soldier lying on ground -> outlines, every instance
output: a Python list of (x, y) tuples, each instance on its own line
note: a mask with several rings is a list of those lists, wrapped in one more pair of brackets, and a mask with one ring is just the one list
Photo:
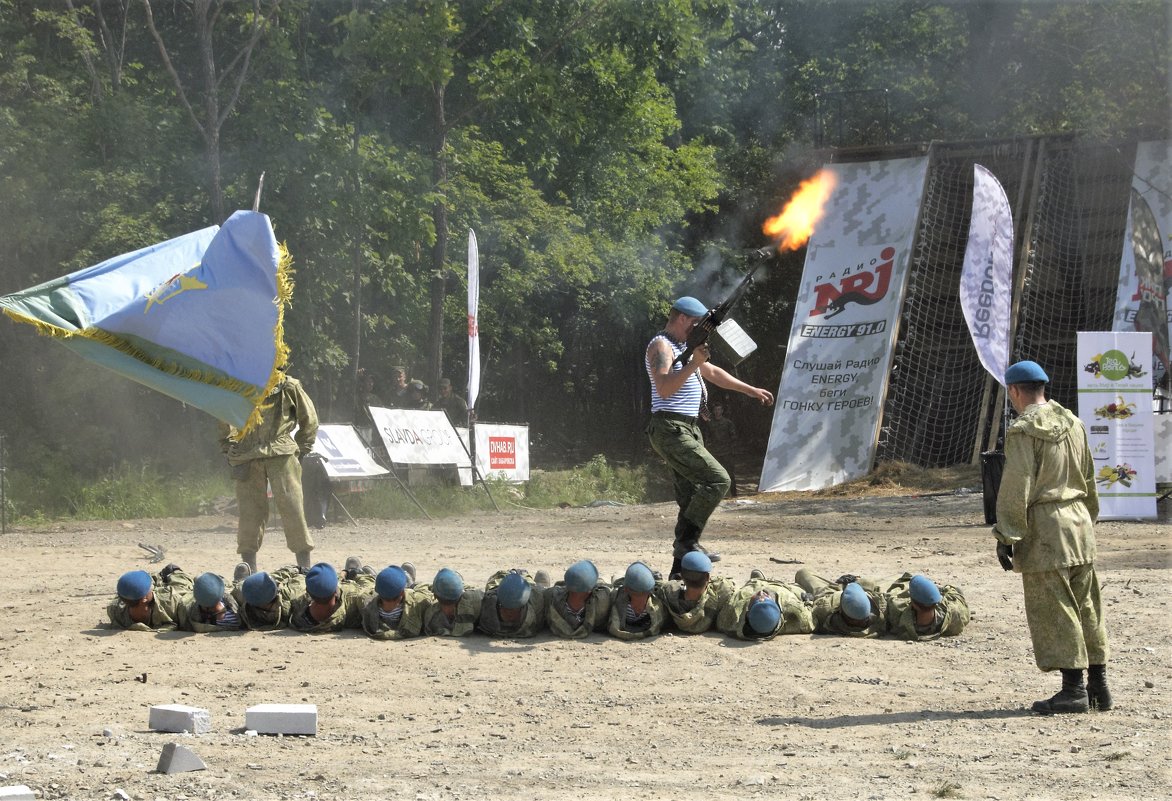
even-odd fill
[(423, 615), (422, 634), (432, 636), (465, 636), (473, 632), (481, 611), (484, 594), (479, 590), (466, 587), (460, 574), (446, 567), (438, 571), (431, 584), (418, 587), (429, 599)]
[(527, 571), (515, 568), (508, 571), (497, 571), (487, 582), (477, 628), (486, 635), (520, 638), (533, 637), (544, 628), (545, 622), (544, 588), (537, 585)]
[(564, 580), (557, 583), (546, 592), (547, 602), (547, 625), (553, 634), (561, 638), (583, 639), (593, 632), (605, 629), (610, 607), (610, 586), (600, 579), (596, 566), (587, 559), (573, 564), (566, 570)]
[(809, 597), (800, 586), (766, 578), (761, 570), (753, 569), (748, 582), (736, 590), (719, 612), (716, 623), (717, 628), (727, 635), (744, 640), (768, 640), (780, 634), (809, 634), (814, 628)]
[(178, 627), (184, 630), (204, 633), (208, 632), (238, 630), (243, 627), (236, 599), (228, 592), (223, 579), (217, 574), (206, 572), (199, 575), (193, 583), (192, 595), (180, 609)]
[(169, 564), (155, 576), (141, 570), (130, 571), (122, 575), (117, 582), (117, 599), (107, 606), (107, 613), (111, 622), (120, 628), (139, 631), (168, 630), (177, 628), (181, 608), (186, 602), (192, 590), (192, 579), (174, 564)]
[(814, 596), (813, 617), (815, 634), (835, 634), (859, 637), (878, 637), (886, 632), (886, 597), (874, 582), (848, 574), (833, 582), (814, 574), (806, 568), (801, 568), (795, 576), (796, 583)]
[(731, 598), (736, 589), (733, 580), (725, 577), (711, 578), (713, 563), (705, 553), (697, 550), (686, 553), (681, 560), (681, 579), (677, 581), (668, 581), (658, 585), (658, 592), (675, 626), (679, 631), (691, 634), (702, 633), (712, 628), (719, 612)]
[[(317, 563), (310, 568), (305, 577), (305, 594), (294, 600), (291, 606), (291, 626), (300, 631), (319, 633), (362, 627), (362, 609), (374, 585), (375, 577), (368, 572), (356, 572), (354, 580), (339, 581), (337, 570), (327, 563)], [(357, 557), (350, 557), (347, 562), (352, 563)]]
[(628, 567), (623, 577), (615, 582), (611, 595), (611, 607), (608, 624), (608, 631), (612, 636), (626, 640), (642, 639), (656, 636), (662, 632), (669, 618), (664, 601), (655, 593), (657, 581), (653, 572), (644, 562), (635, 562)]
[(362, 627), (370, 637), (384, 640), (401, 639), (419, 636), (422, 630), (424, 613), (429, 601), (429, 595), (410, 587), (411, 577), (402, 567), (391, 565), (379, 572), (375, 580), (375, 593), (362, 609)]

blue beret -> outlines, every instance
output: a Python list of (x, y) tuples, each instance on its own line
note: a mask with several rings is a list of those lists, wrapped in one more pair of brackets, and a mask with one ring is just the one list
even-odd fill
[(934, 605), (940, 602), (941, 595), (936, 584), (923, 575), (916, 575), (911, 579), (909, 589), (912, 600), (921, 605), (928, 606)]
[(142, 600), (150, 592), (153, 585), (151, 577), (148, 573), (142, 570), (136, 570), (122, 574), (117, 583), (117, 593), (118, 597), (134, 601)]
[(263, 606), (272, 602), (277, 597), (278, 588), (275, 582), (268, 573), (263, 571), (247, 576), (242, 585), (242, 593), (246, 604), (257, 606)]
[(565, 582), (567, 590), (574, 592), (589, 592), (596, 586), (598, 578), (598, 571), (595, 565), (588, 560), (582, 560), (570, 566), (565, 572)]
[(403, 594), (408, 582), (407, 574), (401, 567), (391, 565), (380, 571), (376, 578), (375, 590), (380, 598), (388, 600), (398, 598)]
[(628, 567), (625, 573), (625, 578), (624, 583), (628, 590), (639, 592), (649, 592), (653, 590), (655, 585), (655, 581), (653, 573), (647, 565), (641, 562), (635, 562)]
[(759, 600), (751, 604), (748, 611), (747, 620), (749, 626), (754, 632), (764, 635), (773, 633), (779, 624), (781, 615), (780, 608), (776, 600), (770, 598)]
[(526, 605), (531, 595), (531, 587), (520, 573), (511, 572), (506, 575), (497, 588), (497, 600), (501, 607), (509, 609), (518, 609)]
[(438, 571), (432, 583), (432, 591), (439, 600), (447, 602), (454, 602), (459, 600), (464, 590), (464, 582), (456, 571), (446, 567)]
[(673, 304), (671, 308), (692, 317), (702, 317), (707, 314), (708, 310), (706, 306), (697, 299), (691, 296), (684, 296), (677, 299)]
[(856, 582), (852, 582), (843, 589), (840, 603), (842, 611), (849, 617), (856, 620), (865, 620), (870, 617), (872, 609), (870, 600), (863, 588)]
[(1034, 361), (1026, 360), (1011, 365), (1005, 372), (1005, 382), (1007, 386), (1018, 383), (1041, 382), (1048, 383), (1050, 379), (1041, 366)]
[(223, 579), (214, 573), (206, 572), (195, 578), (193, 589), (194, 598), (199, 606), (207, 608), (214, 607), (222, 599), (225, 587)]
[(710, 573), (712, 569), (712, 560), (702, 551), (694, 550), (685, 554), (681, 561), (681, 569), (702, 573)]
[(307, 594), (313, 598), (332, 598), (338, 588), (338, 578), (336, 570), (327, 563), (317, 563), (311, 567), (306, 575), (305, 582)]

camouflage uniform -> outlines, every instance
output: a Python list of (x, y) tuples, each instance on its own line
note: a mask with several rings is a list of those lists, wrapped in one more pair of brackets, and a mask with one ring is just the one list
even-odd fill
[(1096, 550), (1094, 527), (1099, 509), (1093, 462), (1084, 425), (1075, 415), (1053, 400), (1030, 405), (1008, 428), (1005, 438), (1006, 460), (997, 499), (997, 522), (993, 531), (999, 542), (1013, 546), (1013, 570), (1022, 574), (1025, 609), (1037, 665), (1041, 670), (1074, 669), (1107, 664), (1108, 648), (1099, 582), (1094, 565)]
[(232, 594), (237, 604), (242, 623), (250, 630), (265, 631), (283, 629), (290, 626), (290, 618), (293, 601), (305, 593), (305, 577), (296, 566), (287, 566), (274, 571), (269, 571), (270, 576), (279, 588), (272, 610), (249, 605), (244, 600), (242, 590), (242, 582), (233, 588)]
[(611, 605), (607, 629), (610, 635), (623, 640), (639, 640), (660, 635), (670, 618), (667, 608), (659, 593), (659, 584), (652, 590), (645, 611), (649, 618), (647, 626), (637, 629), (627, 629), (626, 612), (630, 599), (630, 593), (624, 585), (624, 579), (620, 578), (614, 582), (611, 594)]
[(546, 592), (547, 611), (546, 618), (548, 627), (555, 636), (568, 639), (584, 639), (592, 633), (606, 628), (610, 606), (610, 587), (604, 583), (597, 584), (587, 597), (581, 619), (570, 610), (567, 603), (568, 592), (564, 581), (559, 581)]
[(354, 581), (346, 580), (340, 581), (338, 586), (339, 602), (330, 617), (320, 622), (312, 621), (307, 614), (313, 599), (305, 592), (291, 603), (290, 614), (290, 626), (299, 631), (311, 633), (335, 632), (344, 629), (358, 629), (363, 627), (362, 612), (365, 604), (374, 588), (375, 577), (360, 573)]
[[(768, 640), (780, 634), (807, 634), (815, 630), (810, 605), (802, 599), (802, 588), (796, 585), (768, 579), (758, 579), (754, 578), (735, 591), (720, 611), (716, 620), (717, 629), (729, 636), (745, 640)], [(748, 626), (748, 613), (753, 597), (763, 590), (778, 603), (781, 615), (778, 627), (773, 633), (766, 635), (757, 634)]]
[(413, 588), (406, 588), (404, 593), (401, 605), (402, 615), (394, 629), (381, 617), (380, 597), (376, 594), (370, 597), (361, 612), (362, 629), (372, 638), (382, 640), (396, 640), (419, 636), (422, 630), (424, 614), (429, 604), (430, 593)]
[(921, 630), (916, 623), (916, 611), (912, 606), (909, 586), (913, 577), (912, 573), (905, 573), (887, 583), (889, 588), (885, 591), (886, 605), (886, 625), (888, 632), (894, 636), (908, 640), (929, 640), (944, 636), (958, 636), (970, 620), (970, 611), (962, 592), (953, 585), (938, 586), (942, 598), (936, 605), (934, 623), (926, 630)]
[(183, 604), (179, 611), (178, 628), (182, 630), (203, 633), (238, 630), (245, 627), (243, 618), (239, 616), (239, 605), (231, 593), (227, 589), (221, 601), (226, 608), (237, 614), (239, 622), (234, 626), (222, 626), (207, 620), (199, 605), (193, 598), (189, 598), (187, 603)]
[(457, 604), (455, 616), (450, 620), (442, 609), (440, 600), (435, 597), (429, 584), (415, 586), (415, 590), (425, 595), (427, 601), (422, 618), (422, 634), (426, 636), (466, 636), (474, 632), (482, 607), (484, 593), (480, 590), (465, 588)]
[(887, 599), (875, 582), (865, 579), (858, 580), (871, 603), (871, 618), (868, 624), (861, 628), (851, 625), (841, 611), (841, 600), (843, 585), (815, 575), (804, 567), (796, 573), (795, 580), (800, 587), (814, 596), (812, 615), (814, 624), (814, 634), (833, 634), (857, 637), (877, 637), (886, 633)]
[(715, 624), (718, 614), (730, 600), (736, 591), (735, 583), (732, 579), (723, 577), (711, 577), (700, 598), (695, 601), (687, 601), (684, 596), (685, 590), (683, 581), (670, 581), (662, 583), (656, 588), (676, 628), (683, 633), (694, 634), (706, 632)]
[(314, 405), (297, 379), (286, 377), (273, 391), (261, 407), (262, 419), (247, 435), (237, 439), (239, 432), (223, 423), (220, 427), (221, 447), (234, 469), (239, 516), (237, 549), (242, 554), (259, 551), (263, 541), (269, 510), (266, 485), (270, 486), (280, 514), (288, 548), (295, 553), (312, 551), (314, 545), (305, 519), (299, 457), (308, 454), (315, 445), (318, 419)]
[(123, 601), (117, 598), (107, 606), (107, 613), (111, 622), (119, 628), (135, 631), (173, 630), (177, 628), (183, 607), (192, 596), (193, 578), (179, 570), (175, 570), (164, 579), (158, 574), (152, 574), (152, 590), (154, 597), (150, 605), (150, 617), (148, 623), (138, 623), (131, 619), (129, 609)]
[(489, 636), (516, 638), (531, 638), (545, 627), (545, 604), (544, 589), (534, 583), (532, 576), (526, 571), (520, 571), (531, 591), (530, 598), (522, 610), (521, 622), (516, 626), (505, 623), (500, 619), (496, 590), (503, 579), (510, 571), (497, 571), (487, 582), (478, 620), (477, 627), (481, 632)]

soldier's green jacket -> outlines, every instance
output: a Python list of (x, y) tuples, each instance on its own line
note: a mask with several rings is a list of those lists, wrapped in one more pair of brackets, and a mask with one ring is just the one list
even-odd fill
[(380, 617), (380, 600), (378, 594), (372, 595), (363, 608), (361, 613), (362, 627), (371, 638), (382, 640), (396, 640), (419, 636), (422, 630), (424, 614), (429, 602), (429, 594), (413, 588), (406, 588), (402, 604), (403, 612), (396, 627), (392, 628)]
[(312, 600), (309, 595), (304, 593), (292, 602), (290, 612), (290, 626), (299, 631), (314, 633), (336, 632), (343, 629), (362, 628), (362, 610), (374, 587), (375, 577), (360, 573), (354, 581), (344, 580), (339, 583), (338, 590), (340, 597), (339, 602), (330, 617), (320, 622), (310, 620), (307, 613)]
[(435, 597), (430, 585), (417, 585), (416, 589), (425, 594), (428, 600), (422, 616), (422, 634), (428, 636), (467, 636), (474, 631), (479, 618), (485, 593), (476, 589), (466, 588), (457, 603), (456, 612), (453, 618), (449, 619), (443, 611), (440, 601)]
[(286, 377), (265, 400), (260, 408), (262, 420), (244, 436), (238, 439), (239, 431), (225, 424), (220, 424), (221, 449), (227, 455), (229, 463), (234, 466), (257, 459), (280, 456), (309, 454), (315, 444), (318, 420), (314, 405), (298, 379)]
[(278, 588), (278, 594), (270, 609), (255, 607), (244, 602), (242, 587), (243, 581), (233, 587), (232, 594), (237, 603), (241, 620), (248, 629), (259, 631), (268, 631), (282, 629), (289, 627), (292, 602), (305, 593), (305, 576), (294, 566), (287, 566), (274, 571), (268, 571)]
[[(778, 635), (811, 633), (814, 627), (809, 603), (802, 600), (803, 589), (799, 585), (766, 579), (750, 579), (746, 584), (736, 590), (718, 614), (716, 623), (717, 629), (729, 636), (744, 640), (768, 640)], [(776, 630), (768, 635), (760, 635), (749, 628), (747, 619), (750, 602), (755, 595), (763, 590), (777, 601), (782, 613)]]
[(927, 631), (920, 631), (916, 625), (916, 613), (912, 607), (909, 587), (913, 574), (905, 573), (890, 583), (885, 595), (887, 603), (886, 616), (886, 627), (891, 635), (908, 640), (929, 640), (944, 636), (955, 636), (960, 634), (970, 620), (970, 611), (962, 592), (953, 585), (938, 586), (941, 594), (941, 601), (937, 604), (935, 624)]
[(547, 611), (546, 616), (548, 627), (555, 636), (572, 639), (582, 639), (594, 632), (606, 629), (610, 605), (610, 587), (604, 584), (597, 585), (591, 592), (586, 600), (581, 622), (570, 611), (567, 604), (567, 592), (564, 582), (558, 582), (546, 592)]
[(520, 623), (516, 626), (506, 625), (500, 618), (497, 600), (497, 588), (503, 579), (510, 571), (498, 571), (492, 575), (487, 583), (476, 628), (486, 635), (514, 638), (526, 638), (533, 637), (545, 627), (545, 601), (543, 588), (535, 584), (531, 575), (526, 571), (521, 571), (521, 575), (530, 586), (531, 592), (530, 597), (524, 608)]
[(626, 612), (630, 599), (629, 593), (620, 577), (615, 583), (611, 593), (611, 604), (607, 629), (610, 635), (623, 640), (634, 640), (643, 639), (659, 635), (664, 629), (670, 618), (665, 604), (658, 591), (659, 583), (653, 588), (645, 610), (650, 616), (649, 624), (643, 629), (627, 629)]
[(171, 630), (177, 629), (182, 608), (191, 597), (193, 586), (193, 578), (181, 571), (172, 571), (164, 581), (158, 574), (152, 574), (152, 589), (154, 594), (148, 623), (137, 623), (131, 619), (128, 608), (120, 599), (116, 599), (107, 606), (107, 613), (111, 622), (121, 628), (134, 631), (148, 631)]
[(689, 604), (684, 600), (684, 583), (680, 581), (667, 581), (657, 586), (657, 590), (676, 628), (685, 633), (694, 634), (706, 632), (714, 626), (719, 613), (730, 600), (736, 591), (735, 581), (725, 577), (711, 577), (702, 595), (696, 602)]
[(178, 629), (200, 633), (238, 630), (245, 627), (243, 619), (239, 617), (239, 609), (237, 601), (227, 590), (222, 600), (225, 606), (238, 613), (238, 624), (232, 627), (221, 626), (203, 621), (198, 603), (190, 596), (179, 610)]
[(1029, 405), (1009, 427), (1005, 436), (1005, 465), (997, 497), (995, 535), (1000, 542), (1013, 545), (1014, 572), (1037, 572), (1093, 563), (1097, 554), (1093, 528), (1099, 512), (1099, 501), (1094, 475), (1094, 467), (1085, 427), (1073, 413), (1052, 400), (1046, 403)]
[(851, 626), (841, 611), (842, 588), (836, 584), (837, 589), (829, 589), (815, 594), (812, 612), (815, 633), (870, 638), (880, 636), (886, 632), (887, 599), (885, 595), (860, 581), (871, 604), (871, 617), (868, 625), (861, 629)]

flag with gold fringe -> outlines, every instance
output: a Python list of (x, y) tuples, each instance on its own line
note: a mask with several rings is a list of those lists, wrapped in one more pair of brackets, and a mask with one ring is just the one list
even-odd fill
[(15, 321), (31, 324), (86, 359), (197, 408), (245, 431), (260, 420), (259, 405), (279, 380), (288, 352), (283, 336), (283, 313), (292, 293), (288, 252), (277, 242), (268, 216), (257, 212), (237, 211), (220, 227), (214, 226), (134, 251), (28, 289), (0, 297), (0, 308)]

